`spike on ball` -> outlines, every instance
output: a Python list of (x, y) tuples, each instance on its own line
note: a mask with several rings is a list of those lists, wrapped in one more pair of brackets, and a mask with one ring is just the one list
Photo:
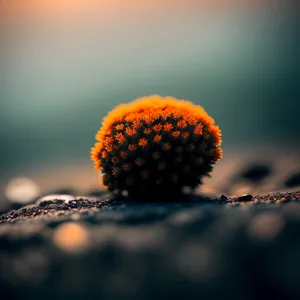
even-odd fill
[(110, 191), (121, 194), (124, 190), (128, 195), (143, 194), (161, 194), (171, 192), (181, 192), (187, 188), (194, 189), (200, 184), (203, 176), (208, 176), (216, 162), (222, 157), (221, 142), (221, 132), (219, 128), (201, 106), (195, 105), (188, 101), (176, 99), (172, 97), (163, 97), (154, 95), (138, 99), (128, 104), (121, 104), (114, 109), (105, 117), (96, 137), (97, 142), (91, 151), (91, 158), (94, 162), (96, 170), (100, 171), (102, 175), (101, 183)]

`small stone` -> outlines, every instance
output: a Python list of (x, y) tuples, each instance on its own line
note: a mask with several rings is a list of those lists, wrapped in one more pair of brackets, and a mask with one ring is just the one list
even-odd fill
[(72, 200), (68, 202), (69, 206), (72, 208), (77, 208), (79, 205), (77, 200)]
[(74, 196), (66, 194), (52, 194), (43, 197), (37, 200), (36, 204), (42, 207), (53, 204), (61, 205), (62, 204), (70, 201), (75, 200)]
[(245, 194), (240, 196), (239, 195), (238, 200), (243, 202), (243, 201), (247, 202), (245, 201), (251, 201), (253, 198), (253, 196), (249, 194)]

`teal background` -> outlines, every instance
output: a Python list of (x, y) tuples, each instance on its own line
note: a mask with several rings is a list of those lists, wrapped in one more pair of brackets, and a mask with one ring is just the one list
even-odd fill
[[(140, 12), (140, 17), (113, 23), (104, 27), (96, 17), (75, 23), (61, 23), (57, 20), (28, 20), (1, 28), (0, 126), (1, 150), (0, 162), (2, 173), (27, 167), (76, 161), (89, 161), (89, 152), (102, 119), (116, 104), (128, 102), (142, 96), (156, 94), (186, 99), (203, 106), (221, 128), (223, 132), (224, 147), (258, 144), (278, 144), (288, 147), (297, 147), (299, 140), (299, 52), (299, 16), (292, 8), (283, 11), (264, 7), (258, 10), (242, 9), (213, 12), (191, 11), (162, 13), (156, 18), (144, 19), (148, 12)], [(155, 7), (151, 13), (155, 15)]]

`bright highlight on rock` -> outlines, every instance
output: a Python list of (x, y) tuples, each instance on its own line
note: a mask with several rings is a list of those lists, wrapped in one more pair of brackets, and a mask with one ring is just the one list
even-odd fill
[(214, 164), (222, 157), (221, 142), (221, 130), (214, 124), (214, 120), (208, 115), (202, 107), (183, 100), (178, 100), (172, 97), (163, 97), (155, 95), (138, 99), (128, 104), (120, 104), (105, 117), (102, 126), (95, 137), (97, 141), (91, 152), (91, 157), (95, 164), (96, 170), (100, 171), (102, 175), (101, 183), (109, 190), (116, 194), (141, 195), (158, 195), (180, 193), (186, 187), (194, 189), (201, 183), (203, 176), (209, 176)]

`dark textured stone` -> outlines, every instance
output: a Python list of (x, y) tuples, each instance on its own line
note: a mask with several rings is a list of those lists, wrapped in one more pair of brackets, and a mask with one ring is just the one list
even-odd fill
[(249, 194), (245, 194), (243, 195), (242, 195), (238, 197), (238, 201), (244, 202), (251, 201), (253, 198), (253, 196)]

